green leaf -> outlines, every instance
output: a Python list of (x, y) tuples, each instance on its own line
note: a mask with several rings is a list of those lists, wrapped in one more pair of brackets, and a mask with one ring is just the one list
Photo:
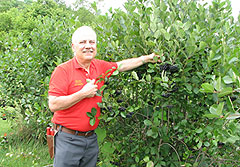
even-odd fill
[(235, 62), (239, 61), (237, 57), (233, 57), (228, 63), (230, 64)]
[(217, 82), (215, 88), (217, 91), (221, 91), (222, 88), (221, 83), (221, 75), (217, 80)]
[(100, 92), (104, 91), (104, 90), (107, 86), (108, 85), (104, 85), (100, 88)]
[(111, 69), (110, 69), (106, 71), (105, 74), (105, 75), (109, 73), (109, 72), (113, 70)]
[(210, 118), (219, 118), (219, 115), (213, 114), (206, 114), (202, 116), (212, 119)]
[(210, 145), (210, 143), (208, 142), (204, 142), (204, 146), (209, 147)]
[(225, 84), (229, 84), (233, 83), (233, 81), (231, 77), (230, 76), (226, 76), (222, 78), (224, 79), (223, 80)]
[(200, 140), (198, 144), (197, 143), (197, 147), (199, 150), (202, 146), (202, 142)]
[(209, 108), (211, 109), (209, 109), (211, 114), (218, 115), (217, 112), (217, 108), (216, 104), (213, 105)]
[(149, 162), (150, 160), (148, 156), (144, 156), (146, 157), (142, 160), (145, 162)]
[(236, 112), (237, 113), (231, 114), (225, 119), (233, 120), (234, 119), (240, 118), (240, 113)]
[(120, 115), (124, 118), (126, 118), (126, 114), (123, 112), (121, 112)]
[(210, 65), (214, 56), (215, 56), (215, 54), (211, 49), (208, 59), (208, 65)]
[(147, 131), (146, 135), (148, 136), (152, 136), (153, 135), (153, 131), (151, 129)]
[(150, 28), (154, 33), (157, 29), (157, 26), (155, 22), (150, 22)]
[(115, 149), (113, 148), (111, 143), (109, 142), (107, 142), (103, 144), (101, 151), (105, 154), (112, 154), (113, 153)]
[(218, 93), (218, 97), (222, 97), (232, 93), (233, 92), (232, 87), (226, 87), (225, 89), (224, 87), (220, 93)]
[(161, 36), (161, 32), (162, 31), (158, 30), (154, 33), (154, 37), (157, 39)]
[(98, 102), (98, 104), (97, 102), (98, 107), (103, 108), (103, 103)]
[(196, 133), (202, 133), (203, 132), (202, 128), (198, 129), (197, 128)]
[(190, 28), (190, 26), (193, 24), (189, 21), (185, 23), (184, 24), (183, 26), (185, 27), (183, 27), (185, 32), (186, 31)]
[(170, 38), (170, 33), (169, 33), (165, 31), (164, 36), (166, 40), (169, 40)]
[(137, 80), (139, 80), (139, 78), (136, 72), (134, 71), (132, 71), (133, 78)]
[(231, 99), (229, 95), (226, 101), (227, 105), (227, 106), (230, 112), (233, 113), (235, 112), (233, 104)]
[(201, 85), (203, 89), (203, 92), (209, 93), (213, 93), (214, 92), (214, 88), (211, 84), (207, 83), (205, 83)]
[(158, 57), (156, 56), (154, 56), (153, 59), (156, 63), (158, 61)]
[(94, 117), (91, 112), (87, 112), (87, 116), (91, 118)]
[(154, 163), (151, 161), (148, 162), (146, 167), (154, 167)]
[(94, 106), (91, 110), (92, 115), (95, 116), (97, 112), (97, 110)]
[(135, 158), (135, 162), (139, 163), (139, 157), (137, 155)]
[(200, 42), (199, 50), (206, 49), (204, 48), (208, 45), (203, 41)]
[(98, 142), (102, 143), (104, 140), (106, 136), (106, 130), (102, 128), (98, 127), (95, 131), (98, 137)]
[(160, 1), (161, 3), (160, 2), (160, 7), (161, 11), (166, 11), (168, 7), (167, 6), (165, 3), (166, 2)]
[(233, 144), (238, 140), (240, 140), (240, 138), (237, 136), (232, 136), (230, 137), (225, 141)]
[(186, 83), (185, 85), (188, 91), (192, 91), (192, 86), (190, 84)]
[(90, 125), (93, 126), (94, 126), (96, 119), (96, 117), (92, 118), (90, 120)]
[(145, 121), (144, 119), (144, 124), (147, 126), (151, 126), (152, 124), (152, 122), (151, 121), (146, 119)]
[(222, 111), (224, 106), (224, 102), (221, 102), (218, 106), (216, 112), (217, 115), (222, 115)]
[(149, 73), (146, 77), (146, 80), (149, 82), (151, 82), (151, 75)]
[(119, 74), (119, 70), (115, 70), (112, 75), (114, 76)]
[(96, 96), (102, 96), (101, 92), (102, 91), (98, 90), (97, 89)]

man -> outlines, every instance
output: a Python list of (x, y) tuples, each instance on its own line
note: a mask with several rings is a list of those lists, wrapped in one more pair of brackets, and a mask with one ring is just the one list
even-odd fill
[[(49, 108), (54, 114), (52, 121), (55, 124), (58, 131), (55, 137), (55, 148), (54, 167), (95, 167), (97, 162), (98, 152), (97, 136), (94, 132), (99, 123), (98, 118), (92, 127), (89, 122), (90, 118), (87, 116), (87, 112), (90, 112), (93, 107), (97, 109), (96, 118), (100, 117), (100, 109), (97, 104), (102, 100), (101, 96), (96, 96), (97, 91), (99, 90), (104, 83), (102, 82), (96, 82), (96, 80), (101, 74), (105, 74), (110, 69), (114, 69), (118, 68), (119, 72), (130, 70), (138, 67), (148, 62), (154, 62), (153, 58), (158, 55), (153, 54), (125, 60), (118, 62), (108, 62), (95, 59), (97, 52), (96, 44), (97, 40), (96, 34), (94, 30), (87, 26), (82, 26), (73, 33), (72, 40), (72, 49), (74, 53), (74, 57), (70, 60), (58, 66), (52, 74), (49, 86)], [(87, 82), (88, 79), (91, 82)]]

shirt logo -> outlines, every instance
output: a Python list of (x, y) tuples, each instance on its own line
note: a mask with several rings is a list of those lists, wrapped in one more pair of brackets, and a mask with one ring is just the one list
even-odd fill
[(75, 82), (74, 86), (82, 86), (83, 84), (81, 80), (75, 80)]

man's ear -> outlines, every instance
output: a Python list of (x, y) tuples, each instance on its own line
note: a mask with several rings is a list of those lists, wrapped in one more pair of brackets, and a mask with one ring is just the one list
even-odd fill
[(72, 51), (74, 52), (75, 51), (75, 47), (73, 43), (72, 44)]
[(72, 42), (72, 50), (74, 46), (74, 45)]

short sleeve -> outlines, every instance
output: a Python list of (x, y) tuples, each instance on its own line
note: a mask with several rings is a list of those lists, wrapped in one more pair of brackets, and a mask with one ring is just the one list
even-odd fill
[[(100, 63), (101, 61), (101, 66), (103, 70), (102, 73), (106, 74), (107, 77), (110, 77), (112, 74), (118, 67), (116, 62), (109, 62), (101, 60)], [(107, 74), (105, 73), (108, 72)]]
[(68, 94), (68, 77), (67, 73), (64, 69), (59, 66), (57, 67), (56, 67), (51, 76), (50, 82), (49, 85), (49, 89), (48, 94), (52, 96), (64, 96)]

